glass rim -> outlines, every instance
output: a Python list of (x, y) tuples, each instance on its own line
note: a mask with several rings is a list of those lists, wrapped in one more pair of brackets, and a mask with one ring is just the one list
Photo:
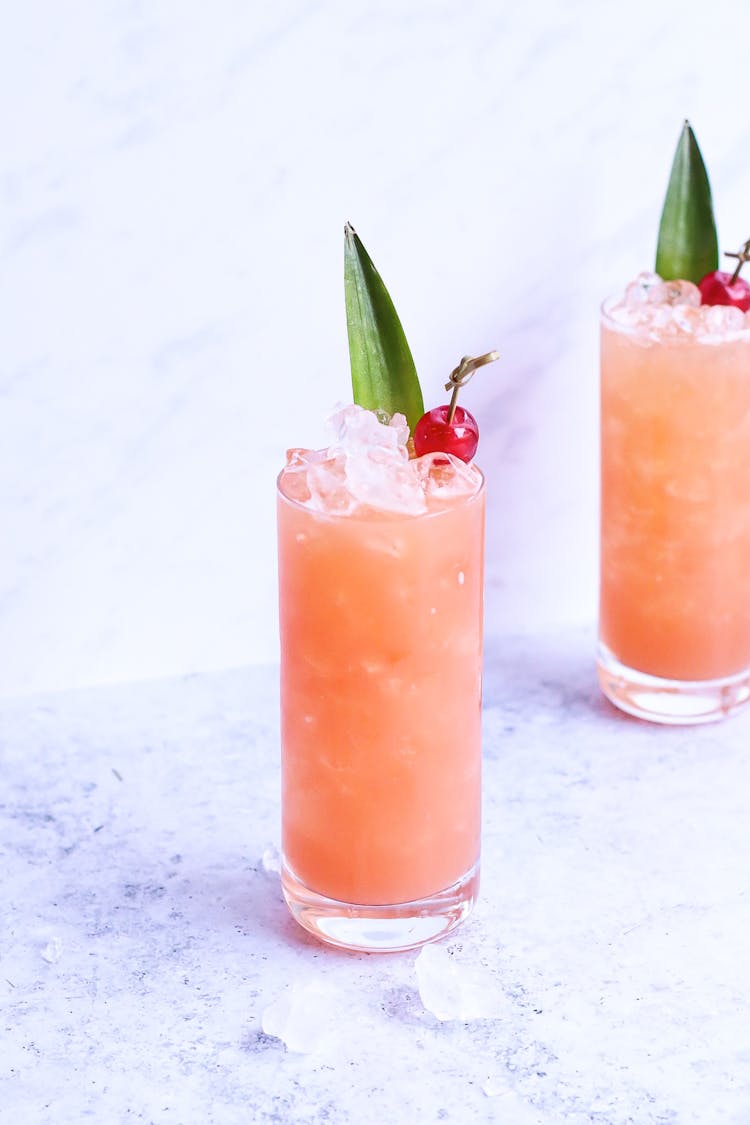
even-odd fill
[(486, 476), (476, 463), (471, 462), (479, 477), (477, 487), (472, 493), (461, 495), (455, 503), (417, 513), (393, 511), (371, 507), (362, 507), (350, 513), (338, 513), (334, 511), (323, 511), (310, 507), (308, 503), (292, 498), (283, 490), (282, 479), (287, 469), (286, 465), (276, 476), (276, 490), (278, 499), (293, 508), (303, 512), (307, 515), (317, 519), (334, 521), (353, 520), (368, 524), (391, 522), (402, 522), (437, 518), (478, 499), (483, 496), (486, 490)]

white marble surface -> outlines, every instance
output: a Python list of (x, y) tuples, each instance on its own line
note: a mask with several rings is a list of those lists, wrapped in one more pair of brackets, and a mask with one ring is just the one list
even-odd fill
[(465, 397), (482, 425), (481, 461), (489, 477), (488, 624), (491, 632), (593, 620), (596, 583), (596, 320), (600, 298), (650, 261), (669, 163), (683, 117), (691, 116), (710, 166), (724, 243), (734, 247), (749, 234), (750, 138), (743, 47), (750, 29), (747, 0), (692, 7), (679, 0), (631, 0), (626, 7), (579, 0), (508, 6), (488, 0), (285, 0), (267, 5), (230, 0), (143, 3), (138, 0), (32, 0), (9, 10), (0, 39), (0, 309), (0, 695), (270, 662), (276, 657), (274, 479), (287, 445), (320, 443), (323, 416), (349, 392), (342, 286), (342, 223), (355, 222), (397, 299), (430, 403), (442, 398), (442, 380), (463, 352), (500, 347), (503, 362), (476, 380)]
[[(346, 955), (319, 946), (292, 922), (260, 857), (278, 838), (278, 752), (275, 666), (6, 701), (0, 707), (0, 760), (5, 784), (0, 808), (4, 907), (0, 947), (3, 1042), (0, 1087), (4, 1119), (35, 1125), (76, 1125), (83, 1120), (163, 1123), (328, 1122), (506, 1122), (510, 1125), (745, 1125), (750, 1119), (750, 961), (750, 848), (747, 825), (749, 712), (705, 729), (656, 728), (619, 715), (601, 698), (593, 680), (591, 631), (568, 628), (489, 645), (486, 670), (483, 891), (474, 916), (446, 944), (457, 966), (481, 972), (497, 998), (491, 1018), (441, 1023), (422, 1006), (414, 955)], [(263, 1012), (294, 986), (318, 989), (328, 1031), (308, 1053), (295, 1053), (262, 1031)]]

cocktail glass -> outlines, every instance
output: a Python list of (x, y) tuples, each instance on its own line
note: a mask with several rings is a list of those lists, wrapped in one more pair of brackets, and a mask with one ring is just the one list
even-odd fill
[(449, 932), (469, 914), (478, 891), (480, 848), (482, 598), (483, 594), (484, 480), (475, 469), (477, 484), (471, 493), (429, 504), (422, 514), (404, 515), (365, 508), (344, 514), (323, 513), (294, 497), (294, 480), (282, 471), (278, 484), (282, 745), (282, 886), (293, 917), (322, 941), (352, 949), (390, 951), (412, 948)]
[(665, 306), (640, 323), (636, 310), (631, 323), (623, 322), (621, 301), (604, 303), (601, 319), (601, 570), (598, 674), (603, 692), (621, 709), (639, 717), (667, 723), (698, 723), (722, 718), (750, 698), (750, 333), (738, 309)]

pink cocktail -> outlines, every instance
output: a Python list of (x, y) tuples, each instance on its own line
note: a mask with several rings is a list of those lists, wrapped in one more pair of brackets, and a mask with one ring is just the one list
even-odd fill
[(481, 752), (481, 684), (484, 488), (481, 472), (446, 456), (407, 460), (405, 428), (383, 425), (366, 412), (350, 406), (339, 420), (339, 439), (325, 455), (296, 452), (279, 478), (278, 497), (280, 607), (282, 664), (283, 888), (296, 920), (324, 940), (351, 948), (392, 950), (412, 947), (448, 931), (466, 916), (477, 894), (480, 850)]
[(622, 708), (640, 716), (667, 722), (696, 722), (721, 717), (750, 697), (750, 327), (739, 308), (701, 305), (698, 289), (686, 282), (663, 283), (646, 274), (623, 298), (604, 305), (601, 335), (601, 560), (599, 676), (604, 692)]

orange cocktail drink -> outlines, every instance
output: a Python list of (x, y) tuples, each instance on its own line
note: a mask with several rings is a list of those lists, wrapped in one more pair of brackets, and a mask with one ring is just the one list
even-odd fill
[(649, 278), (626, 299), (604, 306), (601, 334), (601, 515), (600, 678), (605, 692), (619, 705), (635, 714), (664, 721), (687, 722), (718, 718), (749, 697), (750, 685), (750, 330), (740, 309), (700, 306), (695, 287), (683, 282), (659, 286), (658, 279)]
[[(278, 500), (282, 718), (282, 819), (284, 891), (295, 918), (325, 940), (354, 948), (405, 949), (447, 931), (467, 914), (477, 890), (480, 840), (482, 600), (484, 499), (483, 478), (475, 467), (432, 455), (408, 462), (402, 440), (398, 449), (296, 454), (279, 479)], [(371, 417), (377, 430), (390, 430)]]

